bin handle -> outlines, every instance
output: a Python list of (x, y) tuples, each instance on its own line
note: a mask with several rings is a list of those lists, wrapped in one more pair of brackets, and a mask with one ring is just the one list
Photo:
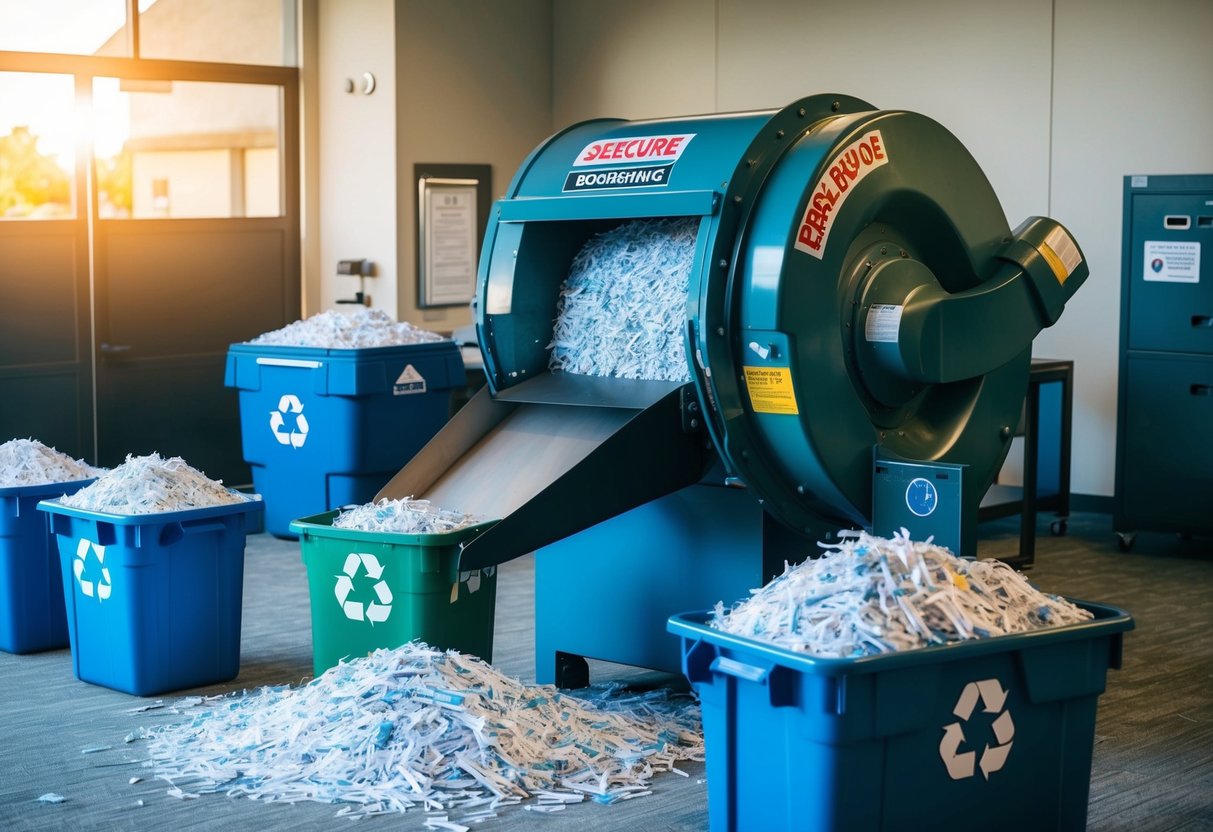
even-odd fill
[(747, 681), (760, 684), (765, 684), (772, 668), (761, 668), (722, 656), (717, 656), (710, 665), (710, 670), (728, 675)]
[(187, 520), (180, 523), (182, 530), (185, 534), (197, 534), (211, 532), (221, 532), (225, 530), (226, 526), (223, 522), (211, 519), (201, 519), (191, 521)]
[(262, 356), (256, 358), (255, 363), (259, 365), (271, 366), (292, 367), (311, 369), (317, 369), (323, 366), (323, 362), (314, 360), (279, 358), (266, 357)]
[(771, 707), (795, 706), (797, 699), (796, 686), (798, 674), (788, 668), (778, 665), (762, 668), (722, 656), (717, 656), (710, 665), (710, 670), (731, 676), (735, 678), (765, 686)]

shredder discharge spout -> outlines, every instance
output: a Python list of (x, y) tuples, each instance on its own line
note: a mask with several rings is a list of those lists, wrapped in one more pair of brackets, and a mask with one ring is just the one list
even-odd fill
[[(1058, 320), (1066, 302), (1086, 279), (1089, 271), (1070, 235), (1060, 224), (1048, 218), (1032, 217), (1016, 230), (1011, 243), (999, 257), (1007, 263), (993, 278), (973, 288), (949, 294), (921, 262), (905, 258), (884, 262), (872, 271), (862, 291), (859, 309), (872, 316), (887, 308), (901, 308), (897, 340), (872, 344), (878, 362), (885, 370), (913, 383), (944, 384), (982, 376), (1013, 360), (1040, 331)], [(856, 334), (866, 332), (866, 318), (852, 329)]]

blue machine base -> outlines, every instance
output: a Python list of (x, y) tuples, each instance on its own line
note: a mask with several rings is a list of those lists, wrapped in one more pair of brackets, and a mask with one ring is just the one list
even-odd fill
[(719, 600), (729, 606), (782, 570), (785, 561), (797, 562), (818, 551), (813, 540), (793, 533), (769, 518), (757, 501), (746, 491), (698, 484), (661, 498), (535, 552), (536, 632), (536, 683), (568, 686), (557, 671), (557, 653), (674, 673), (681, 673), (680, 643), (665, 630), (670, 614), (713, 607)]

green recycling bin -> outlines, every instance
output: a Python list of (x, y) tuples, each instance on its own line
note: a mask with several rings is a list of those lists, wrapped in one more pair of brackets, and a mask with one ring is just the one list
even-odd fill
[(318, 676), (344, 659), (361, 657), (381, 648), (394, 648), (416, 639), (441, 649), (454, 649), (491, 663), (497, 578), (495, 566), (460, 572), (459, 559), (462, 544), (478, 536), (497, 521), (484, 522), (445, 533), (401, 534), (334, 528), (332, 524), (338, 510), (295, 520), (289, 528), (300, 537), (302, 558), (308, 575), (312, 623), (314, 672)]

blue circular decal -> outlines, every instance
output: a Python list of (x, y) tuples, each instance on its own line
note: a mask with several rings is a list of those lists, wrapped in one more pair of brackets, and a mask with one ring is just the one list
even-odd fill
[(926, 517), (934, 512), (938, 504), (938, 496), (936, 488), (930, 480), (921, 477), (913, 479), (907, 486), (905, 497), (906, 505), (913, 514), (920, 517)]

